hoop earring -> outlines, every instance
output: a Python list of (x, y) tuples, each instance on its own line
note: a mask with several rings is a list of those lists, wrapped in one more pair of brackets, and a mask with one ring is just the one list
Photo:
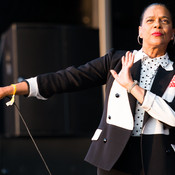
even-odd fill
[(175, 43), (175, 36), (174, 33), (171, 39), (171, 43), (174, 47)]
[(175, 45), (175, 36), (173, 36), (173, 45)]
[(140, 46), (141, 45), (143, 44), (140, 42), (140, 38), (138, 34), (137, 40)]

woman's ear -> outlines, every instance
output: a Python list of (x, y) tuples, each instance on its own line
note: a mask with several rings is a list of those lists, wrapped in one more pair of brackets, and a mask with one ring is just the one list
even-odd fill
[(138, 28), (139, 37), (142, 38), (143, 38), (142, 35), (142, 27), (140, 25)]

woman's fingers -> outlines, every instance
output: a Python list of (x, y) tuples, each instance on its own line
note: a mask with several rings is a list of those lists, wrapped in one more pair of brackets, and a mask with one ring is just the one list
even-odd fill
[(122, 62), (123, 67), (125, 64), (125, 56), (122, 56), (122, 60), (121, 58)]
[(117, 73), (115, 72), (117, 71), (111, 70), (110, 71), (111, 73), (114, 78), (114, 79), (118, 79), (119, 77)]
[(114, 70), (110, 70), (111, 73), (114, 78), (119, 84), (125, 88), (129, 87), (128, 86), (128, 82), (132, 82), (132, 80), (133, 82), (132, 77), (130, 73), (130, 69), (132, 66), (134, 61), (134, 57), (132, 53), (133, 52), (127, 51), (125, 55), (126, 56), (122, 56), (122, 68), (119, 74)]
[(125, 55), (125, 56), (122, 57), (122, 65), (125, 66), (129, 67), (129, 68), (133, 65), (134, 59), (134, 55), (131, 53), (133, 52), (127, 51)]

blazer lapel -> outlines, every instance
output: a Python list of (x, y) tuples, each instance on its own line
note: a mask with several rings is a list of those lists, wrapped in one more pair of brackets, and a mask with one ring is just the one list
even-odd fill
[(165, 91), (170, 82), (173, 77), (175, 73), (175, 71), (174, 70), (170, 71), (166, 71), (166, 70), (161, 67), (163, 66), (159, 66), (157, 74), (155, 78), (152, 86), (151, 91), (152, 92), (161, 97)]
[[(131, 73), (133, 80), (137, 80), (139, 83), (140, 78), (141, 64), (141, 60), (140, 60), (135, 63), (134, 64), (131, 69)], [(133, 98), (133, 95), (129, 93), (128, 95), (131, 108), (131, 110), (134, 117), (136, 105), (136, 100), (134, 96)]]

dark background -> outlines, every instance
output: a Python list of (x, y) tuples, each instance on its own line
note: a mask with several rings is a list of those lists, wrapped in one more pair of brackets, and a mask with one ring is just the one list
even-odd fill
[(26, 1), (20, 0), (7, 0), (5, 1), (1, 1), (0, 8), (0, 33), (6, 31), (9, 26), (13, 23), (17, 22), (28, 23), (47, 23), (77, 25), (83, 25), (82, 20), (83, 11), (82, 6), (83, 0), (77, 0), (73, 1), (69, 0), (56, 0), (58, 1), (50, 0), (24, 0)]
[[(24, 0), (26, 1), (18, 0), (8, 0), (0, 2), (0, 34), (6, 31), (11, 24), (17, 22), (28, 23), (32, 22), (33, 23), (66, 24), (70, 25), (74, 25), (91, 26), (92, 19), (91, 12), (91, 5), (92, 5), (91, 1), (83, 0), (56, 0), (58, 1), (50, 0)], [(157, 1), (153, 0), (133, 0), (127, 1), (115, 0), (111, 0), (111, 8), (112, 6), (111, 14), (113, 39), (112, 40), (112, 47), (119, 49), (133, 49), (133, 47), (139, 48), (137, 42), (139, 19), (141, 13), (145, 6), (151, 3), (157, 2), (161, 2), (167, 4), (171, 9), (174, 15), (175, 4), (174, 0), (161, 0)], [(83, 19), (86, 15), (90, 18), (89, 22), (85, 22)], [(84, 7), (85, 3), (88, 7)]]
[[(13, 81), (13, 75), (9, 77), (5, 76), (6, 67), (4, 63), (6, 59), (6, 55), (10, 54), (10, 58), (14, 57), (12, 48), (14, 45), (11, 37), (12, 33), (6, 34), (12, 24), (17, 23), (16, 36), (18, 41), (16, 42), (18, 55), (18, 61), (14, 60), (18, 64), (20, 74), (27, 78), (30, 74), (35, 75), (42, 72), (51, 71), (55, 71), (71, 64), (79, 65), (81, 63), (91, 59), (90, 54), (94, 58), (99, 57), (98, 34), (98, 30), (92, 31), (86, 31), (84, 27), (91, 29), (90, 25), (83, 22), (83, 17), (87, 15), (90, 19), (89, 11), (84, 6), (82, 1), (32, 1), (6, 1), (1, 3), (0, 18), (1, 22), (0, 29), (2, 34), (7, 36), (5, 41), (1, 40), (3, 44), (2, 63), (2, 82), (6, 82), (3, 86)], [(55, 96), (47, 101), (41, 101), (34, 99), (30, 99), (26, 100), (25, 97), (20, 97), (20, 110), (34, 138), (46, 161), (50, 169), (53, 174), (81, 175), (96, 174), (96, 168), (84, 162), (84, 158), (88, 149), (92, 135), (98, 125), (102, 110), (102, 99), (101, 86), (97, 90), (92, 90)], [(45, 167), (25, 129), (23, 124), (20, 119), (21, 128), (20, 135), (16, 135), (13, 130), (15, 124), (14, 107), (8, 109), (5, 105), (5, 101), (1, 101), (3, 108), (1, 108), (0, 123), (2, 132), (0, 139), (0, 174), (17, 175), (40, 175), (38, 174), (47, 175), (48, 173)], [(90, 46), (86, 45), (92, 40), (96, 39)], [(95, 54), (90, 52), (96, 48)], [(13, 67), (13, 62), (9, 64)], [(26, 63), (28, 63), (27, 67), (25, 68)], [(86, 36), (81, 35), (84, 33)], [(83, 51), (86, 53), (84, 56)]]
[[(6, 32), (12, 23), (26, 23), (50, 25), (62, 25), (91, 27), (92, 20), (91, 11), (91, 1), (85, 0), (59, 0), (55, 1), (51, 0), (1, 0), (0, 5), (0, 35)], [(90, 142), (90, 137), (61, 136), (55, 137), (35, 137), (35, 138), (51, 170), (54, 174), (77, 175), (81, 174), (88, 175), (96, 175), (96, 168), (88, 164), (83, 161), (85, 155), (88, 149)], [(15, 137), (7, 138), (2, 136), (0, 139), (0, 174), (17, 175), (24, 175), (33, 174), (33, 175), (48, 174), (32, 143), (29, 137)], [(128, 50), (133, 49), (139, 49), (140, 47), (137, 42), (138, 29), (141, 12), (145, 6), (153, 2), (157, 2), (157, 1), (141, 0), (132, 0), (128, 1), (116, 0), (111, 0), (112, 41), (112, 47)], [(171, 8), (174, 14), (175, 12), (175, 4), (174, 0), (163, 0), (158, 2), (167, 3)], [(89, 18), (89, 22), (83, 20), (85, 16)], [(87, 8), (82, 4), (89, 2), (89, 3)], [(1, 112), (1, 121), (3, 117)], [(90, 134), (93, 131), (89, 131)]]

